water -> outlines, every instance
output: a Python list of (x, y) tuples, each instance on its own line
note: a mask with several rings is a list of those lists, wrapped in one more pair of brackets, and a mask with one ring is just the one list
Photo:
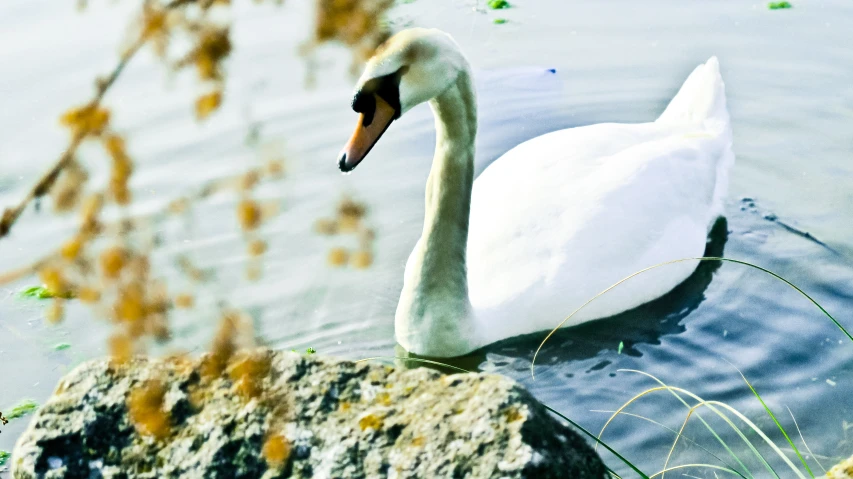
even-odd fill
[[(853, 4), (845, 0), (803, 0), (790, 10), (770, 11), (761, 3), (735, 2), (596, 1), (518, 0), (513, 9), (497, 12), (476, 11), (472, 2), (418, 0), (394, 10), (394, 23), (441, 27), (456, 37), (477, 69), (481, 120), (477, 170), (519, 142), (551, 130), (606, 121), (646, 121), (656, 117), (692, 68), (712, 55), (720, 57), (734, 127), (736, 159), (725, 223), (716, 230), (708, 252), (760, 264), (798, 284), (851, 330), (853, 298), (853, 51)], [(194, 80), (184, 75), (169, 80), (153, 56), (140, 55), (107, 98), (117, 129), (128, 135), (130, 152), (140, 166), (133, 179), (136, 213), (152, 211), (202, 181), (240, 172), (257, 163), (258, 153), (244, 143), (250, 121), (262, 123), (262, 141), (283, 143), (288, 159), (288, 178), (259, 188), (259, 196), (280, 202), (283, 211), (261, 231), (269, 244), (261, 283), (245, 281), (245, 248), (234, 216), (235, 197), (223, 194), (197, 205), (188, 219), (158, 225), (165, 242), (154, 256), (155, 268), (166, 275), (172, 292), (191, 288), (173, 265), (176, 254), (187, 254), (201, 267), (215, 267), (218, 280), (198, 293), (196, 310), (175, 315), (176, 347), (201, 352), (208, 344), (222, 298), (255, 314), (259, 336), (275, 347), (305, 349), (350, 358), (395, 354), (393, 315), (405, 260), (419, 234), (423, 215), (423, 191), (434, 141), (429, 110), (421, 106), (396, 123), (354, 175), (341, 176), (333, 162), (354, 125), (345, 53), (331, 48), (320, 53), (323, 67), (316, 90), (303, 90), (304, 64), (292, 53), (309, 32), (310, 6), (295, 1), (283, 8), (238, 4), (226, 101), (221, 112), (200, 127), (191, 120)], [(656, 382), (619, 369), (638, 369), (707, 398), (727, 402), (761, 425), (774, 440), (782, 440), (735, 368), (743, 372), (790, 432), (795, 430), (786, 407), (794, 414), (811, 450), (826, 464), (853, 451), (853, 430), (844, 430), (853, 415), (853, 344), (806, 299), (768, 275), (741, 265), (706, 263), (672, 295), (619, 317), (560, 332), (542, 349), (533, 381), (529, 361), (543, 334), (494, 345), (467, 363), (513, 377), (529, 387), (538, 398), (597, 433), (613, 410)], [(64, 148), (67, 134), (56, 124), (58, 113), (89, 98), (92, 78), (111, 69), (133, 2), (95, 2), (85, 14), (75, 14), (72, 2), (10, 0), (0, 5), (0, 95), (0, 207), (14, 203)], [(44, 402), (59, 378), (79, 361), (104, 355), (109, 328), (84, 307), (70, 303), (66, 321), (56, 328), (45, 325), (42, 304), (19, 300), (13, 293), (37, 281), (33, 278), (5, 286), (0, 301), (1, 410), (27, 396)], [(371, 207), (369, 220), (378, 232), (375, 266), (367, 271), (330, 269), (324, 258), (331, 245), (355, 246), (355, 239), (319, 237), (311, 231), (315, 218), (330, 215), (342, 193), (351, 192)], [(0, 240), (0, 271), (23, 266), (54, 246), (75, 227), (74, 220), (28, 210), (10, 238)], [(609, 426), (603, 438), (650, 474), (661, 468), (674, 435), (669, 430), (635, 417), (622, 417)], [(627, 409), (678, 430), (687, 410), (664, 393), (654, 393)], [(683, 441), (676, 452), (678, 460), (720, 463), (701, 448)], [(1, 428), (0, 449), (10, 450), (27, 421), (18, 419)], [(693, 418), (685, 433), (719, 456), (726, 456)], [(746, 458), (745, 447), (721, 422), (713, 424)], [(85, 148), (81, 156), (90, 166), (105, 161), (96, 148)], [(758, 478), (770, 474), (753, 460), (743, 459)], [(616, 459), (604, 456), (616, 471), (627, 471)], [(70, 350), (53, 351), (57, 342), (70, 342)], [(494, 17), (508, 18), (508, 24), (493, 25)]]

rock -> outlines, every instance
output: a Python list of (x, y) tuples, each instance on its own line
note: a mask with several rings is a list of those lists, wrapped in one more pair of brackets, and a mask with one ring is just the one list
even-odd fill
[(853, 479), (853, 455), (830, 469), (825, 477), (828, 479)]
[(231, 362), (224, 374), (209, 374), (212, 358), (151, 360), (139, 357), (120, 367), (104, 359), (84, 363), (61, 380), (54, 395), (39, 409), (12, 453), (12, 470), (14, 478), (159, 478), (163, 477), (212, 478), (323, 478), (350, 479), (387, 478), (607, 478), (603, 462), (578, 434), (552, 416), (522, 387), (506, 377), (488, 374), (464, 374), (445, 376), (427, 369), (404, 370), (367, 362), (356, 363), (288, 352), (254, 350)]

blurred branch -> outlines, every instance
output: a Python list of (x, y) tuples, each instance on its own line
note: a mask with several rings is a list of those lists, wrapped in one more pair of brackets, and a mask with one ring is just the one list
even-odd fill
[[(30, 202), (47, 194), (65, 167), (71, 163), (78, 148), (85, 138), (87, 132), (79, 130), (74, 132), (69, 145), (49, 171), (44, 174), (22, 200), (14, 207), (5, 209), (0, 220), (0, 239), (6, 236)], [(84, 107), (85, 110), (94, 111), (99, 107), (106, 93), (119, 77), (133, 57), (148, 40), (142, 34), (139, 39), (126, 50), (122, 54), (116, 66), (108, 76), (97, 80), (95, 97)], [(166, 7), (173, 8), (194, 0), (175, 0)]]
[[(195, 193), (179, 197), (165, 205), (163, 209), (146, 215), (123, 219), (115, 222), (101, 225), (101, 233), (118, 232), (126, 230), (128, 222), (135, 223), (146, 221), (154, 223), (165, 220), (169, 215), (182, 213), (194, 203), (203, 200), (223, 191), (232, 190), (238, 192), (246, 190), (266, 178), (273, 180), (283, 176), (283, 166), (280, 160), (271, 160), (265, 166), (253, 168), (234, 176), (213, 179), (202, 185)], [(0, 273), (0, 286), (11, 283), (36, 273), (61, 254), (57, 251), (48, 254), (28, 265)], [(181, 265), (182, 270), (187, 270), (186, 265)], [(199, 276), (195, 274), (187, 274), (191, 276)]]

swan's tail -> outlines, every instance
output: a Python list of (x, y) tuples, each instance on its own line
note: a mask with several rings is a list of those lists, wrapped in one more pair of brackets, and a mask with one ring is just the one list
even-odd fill
[(716, 57), (711, 57), (706, 63), (698, 66), (689, 76), (657, 121), (659, 123), (697, 125), (715, 138), (720, 148), (717, 155), (713, 155), (716, 170), (715, 185), (708, 224), (709, 232), (716, 218), (724, 214), (724, 200), (727, 194), (729, 172), (735, 160), (732, 148), (732, 134), (729, 116), (726, 105), (725, 88), (719, 69), (719, 62)]
[(712, 122), (725, 129), (729, 127), (729, 115), (726, 107), (725, 88), (719, 69), (719, 60), (715, 57), (711, 57), (707, 62), (697, 67), (689, 76), (657, 121), (663, 123), (699, 123)]

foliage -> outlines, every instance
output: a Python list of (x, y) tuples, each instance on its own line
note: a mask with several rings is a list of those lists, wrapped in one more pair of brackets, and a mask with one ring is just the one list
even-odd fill
[(488, 0), (487, 5), (489, 8), (494, 9), (503, 9), (510, 8), (510, 5), (511, 6), (507, 0)]
[(33, 412), (38, 408), (38, 404), (31, 399), (24, 399), (16, 405), (11, 408), (11, 410), (6, 417), (8, 419), (16, 419), (24, 416), (29, 414)]
[[(237, 195), (236, 222), (242, 231), (248, 258), (245, 275), (252, 280), (260, 279), (267, 243), (262, 237), (263, 227), (278, 211), (278, 204), (258, 200), (252, 192), (261, 183), (283, 180), (286, 173), (281, 152), (262, 152), (263, 166), (250, 169), (234, 177), (214, 180), (170, 202), (163, 210), (144, 217), (132, 215), (133, 195), (132, 179), (136, 170), (133, 142), (113, 125), (114, 113), (106, 97), (140, 51), (149, 49), (170, 72), (186, 71), (197, 79), (199, 93), (194, 102), (195, 119), (201, 123), (209, 119), (227, 99), (224, 94), (228, 75), (227, 60), (235, 54), (231, 38), (232, 26), (224, 20), (233, 3), (228, 0), (144, 0), (128, 27), (127, 40), (112, 71), (95, 80), (93, 98), (60, 114), (59, 121), (68, 131), (70, 141), (64, 152), (15, 207), (6, 208), (0, 220), (0, 242), (16, 224), (27, 205), (48, 195), (57, 214), (77, 213), (80, 222), (75, 232), (58, 248), (26, 267), (0, 275), (0, 285), (37, 273), (43, 286), (28, 288), (21, 295), (50, 301), (44, 316), (53, 324), (63, 320), (67, 300), (78, 299), (115, 325), (115, 332), (109, 340), (109, 350), (117, 365), (144, 351), (145, 337), (164, 342), (170, 338), (169, 318), (172, 310), (194, 308), (196, 294), (189, 291), (171, 292), (159, 272), (152, 269), (151, 254), (157, 246), (156, 233), (146, 226), (176, 216), (190, 214), (194, 203), (220, 193)], [(389, 34), (383, 16), (393, 3), (388, 0), (318, 0), (315, 26), (304, 55), (324, 42), (337, 41), (351, 48), (357, 61), (365, 60)], [(374, 233), (362, 225), (365, 206), (349, 200), (341, 205), (341, 232), (361, 232), (363, 247), (351, 257), (354, 266), (366, 269), (372, 262), (371, 242)], [(105, 184), (92, 184), (89, 172), (77, 158), (78, 150), (83, 144), (100, 146), (108, 161), (100, 165), (109, 171)], [(179, 269), (192, 283), (201, 285), (213, 277), (213, 273), (196, 267), (185, 255), (175, 258)], [(233, 350), (210, 366), (215, 374), (222, 374)], [(121, 217), (116, 221), (105, 221), (102, 214), (107, 208), (119, 210)], [(223, 309), (224, 324), (243, 313)], [(227, 348), (228, 341), (220, 337), (213, 349)]]
[(40, 299), (52, 299), (58, 297), (66, 299), (70, 299), (74, 298), (73, 292), (67, 291), (58, 294), (50, 290), (43, 286), (33, 286), (23, 290), (18, 294), (22, 297)]
[(792, 8), (792, 4), (790, 2), (786, 1), (779, 1), (777, 2), (771, 2), (768, 4), (768, 8), (772, 10), (783, 9), (788, 9)]

